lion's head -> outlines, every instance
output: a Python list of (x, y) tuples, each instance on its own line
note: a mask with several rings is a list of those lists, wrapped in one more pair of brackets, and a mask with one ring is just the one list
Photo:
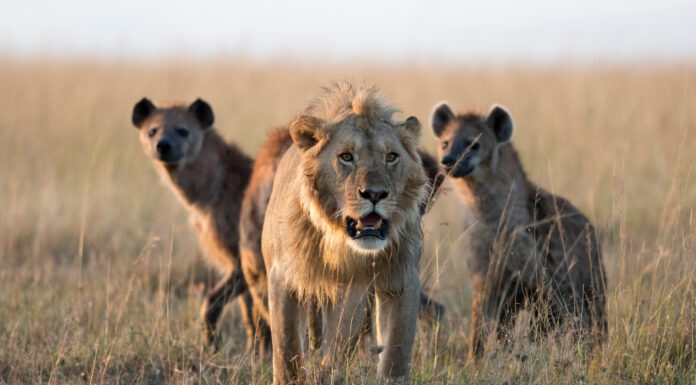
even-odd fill
[(396, 110), (385, 103), (373, 87), (354, 87), (346, 83), (338, 83), (324, 90), (324, 95), (308, 108), (306, 112), (292, 123), (290, 131), (294, 144), (302, 151), (303, 190), (301, 195), (303, 208), (308, 213), (313, 224), (325, 234), (361, 253), (375, 253), (384, 250), (390, 242), (398, 242), (410, 221), (420, 221), (419, 206), (426, 197), (427, 178), (416, 149), (419, 140), (421, 127), (416, 117), (410, 117), (403, 122), (397, 122), (392, 117)]

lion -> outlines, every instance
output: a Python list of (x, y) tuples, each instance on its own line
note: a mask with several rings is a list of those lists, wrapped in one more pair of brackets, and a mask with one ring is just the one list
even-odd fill
[(474, 289), (471, 320), (470, 357), (474, 360), (482, 355), (487, 338), (493, 330), (501, 340), (513, 324), (519, 311), (526, 307), (533, 309), (533, 335), (538, 337), (565, 323), (576, 333), (583, 333), (599, 343), (606, 333), (606, 277), (595, 229), (587, 218), (567, 200), (538, 187), (527, 178), (514, 146), (509, 142), (514, 129), (512, 117), (504, 107), (495, 105), (486, 116), (475, 113), (455, 115), (445, 102), (434, 106), (430, 126), (439, 143), (440, 160), (462, 198), (476, 213), (477, 221), (471, 232), (472, 251), (469, 260)]
[(209, 104), (199, 99), (188, 106), (180, 105), (165, 105), (155, 106), (148, 98), (143, 98), (133, 107), (132, 122), (139, 130), (141, 145), (164, 181), (174, 190), (189, 213), (189, 219), (196, 232), (205, 256), (224, 273), (223, 279), (207, 296), (201, 311), (209, 344), (215, 342), (217, 324), (225, 304), (237, 296), (243, 320), (247, 329), (247, 346), (252, 347), (255, 335), (269, 335), (267, 323), (260, 319), (259, 309), (254, 307), (240, 266), (239, 247), (239, 218), (244, 190), (250, 178), (253, 160), (233, 144), (225, 142), (212, 126), (214, 122), (214, 113)]
[[(269, 322), (267, 294), (267, 277), (264, 261), (261, 250), (261, 235), (266, 211), (272, 190), (274, 177), (280, 160), (286, 151), (293, 143), (288, 127), (281, 127), (269, 133), (267, 139), (256, 156), (251, 178), (249, 184), (245, 190), (240, 217), (240, 253), (242, 270), (256, 307), (267, 322)], [(425, 214), (427, 210), (437, 196), (440, 187), (444, 180), (444, 175), (439, 168), (437, 160), (426, 152), (419, 150), (419, 154), (430, 184), (429, 200), (420, 205), (421, 214)], [(420, 296), (419, 319), (429, 323), (435, 323), (441, 320), (445, 312), (445, 307), (422, 292)], [(320, 346), (321, 326), (314, 324), (309, 330), (310, 346), (316, 349)], [(366, 331), (370, 333), (372, 306), (368, 306), (364, 322)], [(319, 321), (315, 318), (309, 317), (310, 324)]]
[(418, 264), (423, 248), (420, 207), (427, 198), (427, 178), (416, 149), (420, 136), (420, 124), (415, 116), (400, 122), (393, 120), (395, 109), (384, 102), (374, 87), (355, 87), (347, 83), (335, 83), (289, 126), (293, 144), (285, 153), (279, 162), (262, 230), (262, 252), (268, 277), (268, 299), (273, 346), (273, 370), (275, 384), (301, 382), (306, 379), (302, 355), (307, 305), (314, 301), (320, 303), (323, 321), (323, 350), (325, 361), (344, 356), (361, 329), (367, 294), (371, 287), (375, 289), (378, 342), (383, 348), (379, 358), (378, 375), (387, 381), (407, 381), (420, 295)]

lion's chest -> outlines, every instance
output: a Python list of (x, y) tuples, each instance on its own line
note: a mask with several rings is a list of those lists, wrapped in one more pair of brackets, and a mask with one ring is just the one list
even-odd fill
[(396, 292), (402, 290), (407, 276), (412, 270), (417, 271), (417, 258), (411, 258), (408, 253), (396, 253), (389, 249), (382, 253), (371, 254), (357, 253), (346, 245), (339, 245), (328, 248), (324, 245), (295, 254), (295, 258), (283, 264), (290, 285), (301, 297), (306, 298), (310, 296), (322, 300), (334, 300), (344, 290), (350, 287), (366, 288), (373, 286), (385, 291)]

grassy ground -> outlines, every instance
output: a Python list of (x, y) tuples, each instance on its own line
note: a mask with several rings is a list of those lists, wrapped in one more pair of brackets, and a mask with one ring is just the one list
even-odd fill
[[(144, 65), (0, 61), (0, 324), (0, 383), (268, 383), (271, 378), (269, 362), (257, 362), (244, 352), (245, 339), (236, 306), (229, 306), (223, 318), (224, 346), (218, 354), (204, 348), (198, 311), (210, 272), (201, 257), (181, 206), (159, 181), (143, 153), (129, 119), (133, 103), (145, 95), (157, 100), (192, 100), (200, 95), (215, 107), (218, 130), (253, 154), (269, 128), (287, 123), (325, 83), (339, 78), (377, 83), (398, 107), (426, 123), (431, 105), (446, 98), (454, 107), (486, 110), (495, 101), (509, 107), (518, 126), (514, 139), (531, 179), (575, 202), (597, 226), (609, 279), (608, 307), (610, 336), (603, 348), (587, 353), (567, 341), (551, 340), (537, 345), (526, 341), (524, 323), (520, 323), (512, 349), (493, 348), (479, 365), (466, 364), (471, 291), (466, 264), (465, 209), (450, 190), (425, 218), (427, 249), (423, 262), (423, 281), (449, 310), (436, 339), (432, 328), (419, 328), (413, 360), (412, 382), (425, 384), (500, 383), (693, 384), (696, 380), (696, 182), (696, 65), (575, 69), (571, 67), (474, 69), (410, 67), (406, 68), (354, 67), (289, 68), (280, 65), (208, 64)], [(376, 357), (362, 352), (347, 367), (312, 374), (330, 383), (374, 383)], [(434, 151), (434, 141), (426, 130), (423, 147)]]

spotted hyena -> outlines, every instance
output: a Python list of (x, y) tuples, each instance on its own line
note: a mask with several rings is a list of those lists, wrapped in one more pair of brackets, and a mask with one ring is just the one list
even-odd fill
[(540, 335), (563, 323), (574, 326), (574, 330), (591, 336), (600, 342), (607, 329), (605, 297), (606, 279), (598, 242), (594, 228), (588, 219), (565, 198), (552, 194), (531, 182), (526, 176), (516, 150), (510, 140), (514, 129), (512, 117), (504, 107), (494, 106), (487, 115), (472, 113), (455, 115), (446, 103), (435, 105), (431, 118), (431, 127), (439, 143), (439, 155), (441, 163), (464, 201), (472, 207), (477, 217), (471, 236), (472, 247), (469, 262), (474, 288), (472, 310), (471, 357), (480, 356), (489, 333), (495, 330), (499, 338), (504, 336), (506, 329), (512, 325), (519, 310), (528, 307), (532, 309), (535, 335)]
[(186, 207), (204, 253), (224, 274), (223, 279), (207, 296), (201, 311), (207, 337), (210, 343), (215, 340), (218, 321), (224, 306), (228, 301), (237, 297), (248, 335), (248, 346), (252, 346), (255, 336), (270, 342), (270, 333), (266, 324), (255, 308), (241, 269), (239, 250), (239, 219), (244, 190), (249, 181), (252, 169), (252, 160), (233, 144), (225, 142), (212, 126), (214, 122), (213, 109), (204, 101), (199, 99), (189, 105), (155, 105), (145, 97), (133, 107), (132, 122), (140, 133), (140, 140), (145, 151), (164, 181), (169, 185)]

